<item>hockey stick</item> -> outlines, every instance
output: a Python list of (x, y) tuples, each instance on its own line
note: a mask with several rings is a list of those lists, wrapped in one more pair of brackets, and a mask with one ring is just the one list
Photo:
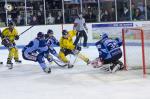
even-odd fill
[[(74, 61), (73, 60), (73, 64), (75, 64), (77, 60), (78, 56), (77, 54), (76, 57)], [(82, 46), (81, 43), (81, 39), (83, 38), (80, 38), (80, 42), (79, 46), (81, 47)]]
[[(63, 67), (67, 66), (68, 65), (59, 60), (53, 59), (53, 60), (58, 66)], [(59, 64), (62, 63), (64, 64)]]
[(25, 30), (21, 33), (18, 35), (20, 36), (30, 29), (36, 25), (33, 25), (31, 26)]

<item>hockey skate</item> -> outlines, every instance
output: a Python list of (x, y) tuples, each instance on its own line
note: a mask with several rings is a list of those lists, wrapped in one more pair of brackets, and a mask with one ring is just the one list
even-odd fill
[(46, 67), (44, 70), (43, 68), (44, 72), (49, 73), (51, 73), (51, 68), (50, 67)]
[(74, 66), (72, 63), (71, 65), (69, 61), (67, 65), (69, 69), (70, 68), (73, 68)]
[(87, 63), (87, 65), (91, 64), (91, 62), (88, 58)]
[(120, 69), (120, 65), (118, 64), (114, 64), (110, 66), (109, 70), (112, 74), (113, 73), (119, 70)]
[(15, 60), (16, 63), (22, 63), (22, 61), (20, 60)]
[(118, 61), (118, 65), (120, 65), (119, 71), (120, 70), (124, 70), (125, 68), (125, 67), (121, 61)]
[(7, 60), (7, 65), (8, 69), (12, 69), (13, 67), (13, 62), (12, 64), (11, 60)]
[(0, 65), (4, 64), (2, 63), (4, 62), (0, 62)]
[(87, 49), (88, 48), (90, 47), (88, 46), (83, 46), (83, 48)]

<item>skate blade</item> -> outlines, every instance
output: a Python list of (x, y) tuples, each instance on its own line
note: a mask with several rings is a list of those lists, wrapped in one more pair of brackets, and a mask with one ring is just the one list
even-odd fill
[(5, 65), (9, 68), (7, 69), (13, 69), (13, 65), (11, 64), (9, 64)]

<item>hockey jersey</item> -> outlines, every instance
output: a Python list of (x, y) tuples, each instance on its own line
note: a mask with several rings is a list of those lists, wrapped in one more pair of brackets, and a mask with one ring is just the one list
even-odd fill
[(52, 36), (48, 38), (47, 41), (47, 45), (50, 46), (55, 46), (55, 45), (59, 46), (59, 41), (53, 36)]
[(31, 41), (30, 42), (29, 44), (25, 46), (23, 50), (25, 50), (25, 53), (37, 52), (36, 51), (39, 53), (46, 52), (48, 49), (48, 47), (46, 43), (46, 40), (42, 39), (44, 40), (40, 40), (36, 38), (37, 39), (35, 39)]
[(8, 37), (9, 41), (12, 43), (14, 43), (15, 38), (18, 34), (17, 30), (16, 30), (14, 27), (12, 31), (9, 30), (9, 28), (5, 28), (2, 32), (2, 41), (3, 39), (3, 38)]
[(122, 40), (118, 38), (115, 39), (107, 38), (108, 37), (104, 38), (97, 42), (95, 44), (99, 52), (99, 58), (101, 58), (103, 60), (108, 59), (114, 57), (114, 56), (119, 54), (122, 53), (120, 46), (122, 45)]
[(76, 36), (76, 32), (77, 31), (73, 30), (68, 32), (70, 36), (67, 38), (61, 37), (59, 44), (60, 42), (60, 48), (63, 49), (67, 49), (71, 50), (75, 49), (75, 45), (73, 43), (73, 37)]
[(47, 41), (48, 49), (49, 47), (49, 52), (55, 56), (58, 57), (58, 55), (55, 49), (54, 48), (55, 45), (59, 46), (59, 41), (53, 36), (49, 37), (48, 37)]

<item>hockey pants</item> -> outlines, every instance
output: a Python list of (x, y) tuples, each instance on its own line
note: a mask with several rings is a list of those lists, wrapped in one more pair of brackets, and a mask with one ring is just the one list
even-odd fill
[(19, 58), (18, 53), (18, 49), (16, 47), (13, 47), (8, 49), (9, 51), (8, 60), (10, 60), (11, 61), (13, 57), (15, 59), (13, 60), (18, 60)]

